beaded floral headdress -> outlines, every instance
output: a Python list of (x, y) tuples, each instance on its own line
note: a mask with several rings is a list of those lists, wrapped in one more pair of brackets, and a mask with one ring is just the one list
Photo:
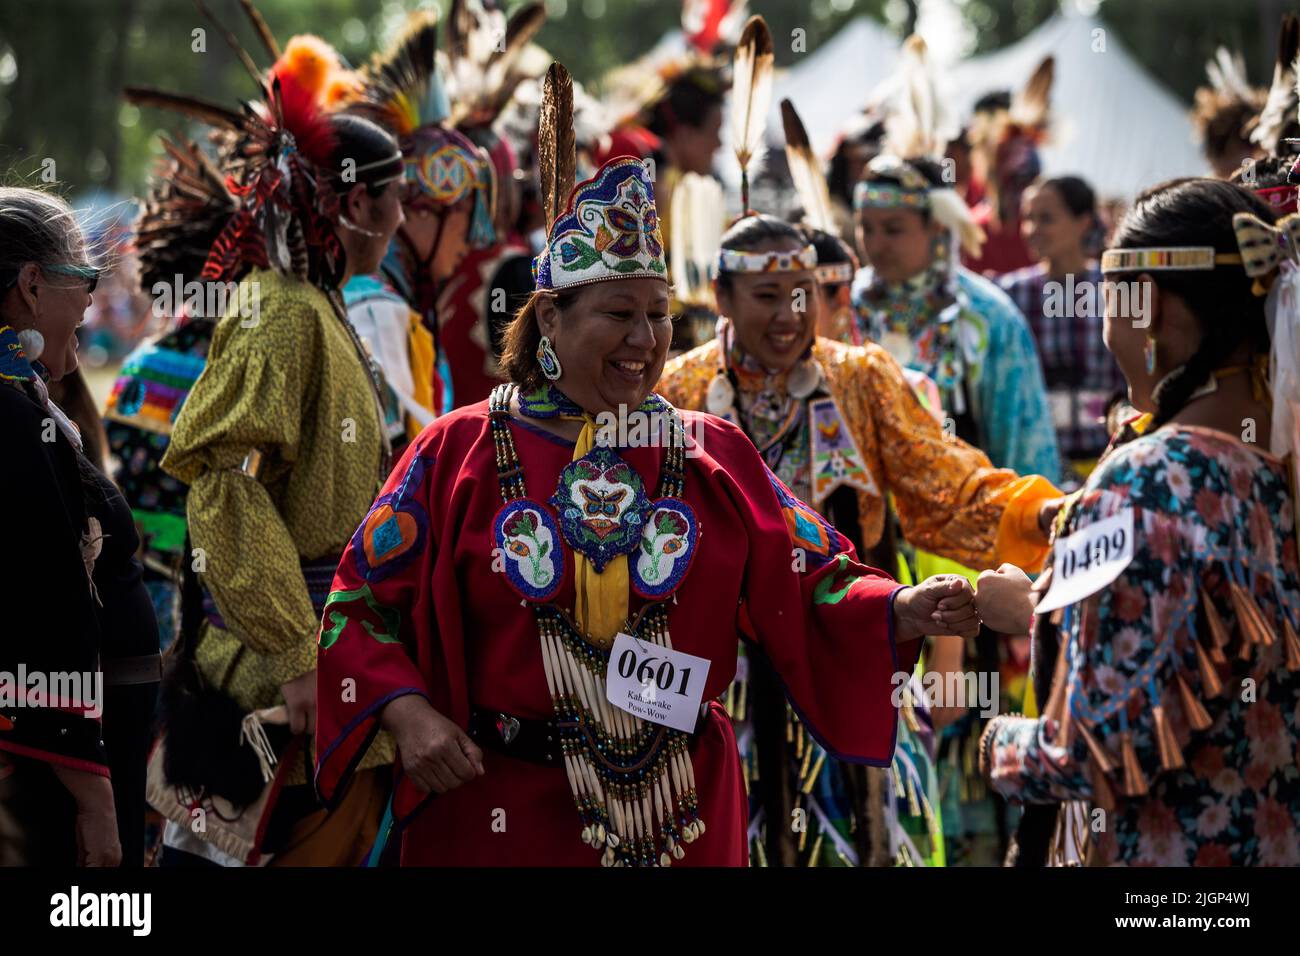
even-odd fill
[(553, 62), (545, 81), (538, 146), (542, 199), (549, 226), (546, 246), (533, 262), (537, 290), (558, 290), (611, 279), (639, 277), (667, 278), (663, 239), (654, 199), (653, 184), (645, 164), (632, 157), (618, 157), (607, 162), (591, 178), (573, 187), (576, 165), (576, 145), (572, 122), (572, 81), (565, 67)]

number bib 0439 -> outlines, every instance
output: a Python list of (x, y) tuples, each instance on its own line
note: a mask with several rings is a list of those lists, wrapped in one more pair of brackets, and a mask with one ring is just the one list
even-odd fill
[(1051, 583), (1047, 593), (1036, 607), (1036, 613), (1045, 613), (1079, 602), (1112, 583), (1124, 570), (1133, 559), (1134, 537), (1134, 512), (1129, 508), (1082, 528), (1056, 544)]
[(705, 682), (710, 664), (710, 660), (641, 641), (625, 633), (619, 633), (615, 638), (606, 675), (606, 695), (609, 702), (639, 718), (685, 732), (693, 731), (698, 721)]

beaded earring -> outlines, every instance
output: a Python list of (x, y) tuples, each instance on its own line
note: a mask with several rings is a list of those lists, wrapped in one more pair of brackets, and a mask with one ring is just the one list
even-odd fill
[(555, 381), (561, 378), (563, 372), (557, 355), (548, 336), (542, 336), (539, 342), (536, 355), (539, 366), (544, 376), (550, 381)]
[(1148, 333), (1144, 350), (1145, 368), (1148, 375), (1154, 374), (1156, 366), (1156, 341), (1154, 337)]

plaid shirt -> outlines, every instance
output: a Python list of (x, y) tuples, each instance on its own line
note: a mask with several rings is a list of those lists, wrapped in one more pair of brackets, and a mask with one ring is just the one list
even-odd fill
[(1105, 448), (1109, 438), (1103, 422), (1107, 404), (1115, 394), (1125, 392), (1127, 385), (1114, 359), (1103, 342), (1104, 301), (1101, 290), (1102, 275), (1096, 266), (1065, 281), (1051, 281), (1044, 266), (1040, 264), (1005, 274), (996, 281), (1024, 314), (1036, 342), (1063, 462), (1097, 458)]

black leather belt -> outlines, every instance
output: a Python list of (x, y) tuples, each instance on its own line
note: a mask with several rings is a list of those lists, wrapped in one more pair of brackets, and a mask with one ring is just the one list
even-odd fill
[[(519, 717), (503, 712), (472, 708), (468, 728), (469, 736), (479, 745), (499, 753), (543, 766), (563, 767), (562, 733), (576, 726), (573, 722), (564, 723), (555, 718), (540, 720)], [(709, 717), (709, 702), (705, 701), (695, 727), (690, 736), (693, 741), (704, 729)]]
[(160, 654), (154, 654), (112, 659), (102, 661), (101, 668), (106, 686), (120, 686), (153, 683), (160, 681), (162, 674), (162, 662)]

